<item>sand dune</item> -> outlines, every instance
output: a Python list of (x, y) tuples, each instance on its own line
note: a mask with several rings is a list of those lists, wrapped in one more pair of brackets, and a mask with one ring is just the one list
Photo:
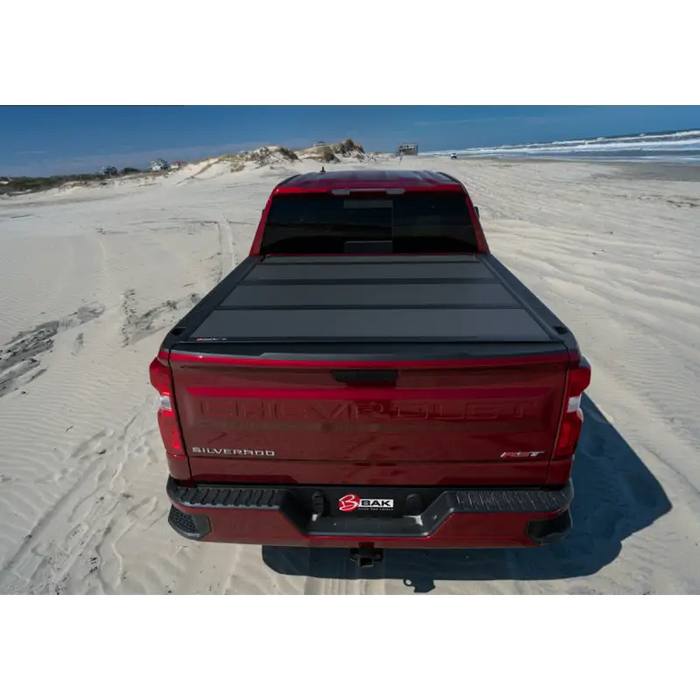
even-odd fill
[[(578, 592), (643, 593), (700, 592), (700, 423), (695, 401), (700, 392), (700, 269), (698, 234), (700, 183), (692, 177), (676, 178), (673, 170), (577, 163), (488, 162), (406, 158), (401, 166), (445, 170), (465, 180), (478, 204), (493, 251), (572, 327), (595, 370), (585, 407), (587, 422), (576, 468), (575, 531), (563, 545), (539, 550), (425, 553), (389, 552), (383, 565), (362, 577), (342, 553), (189, 543), (172, 533), (166, 521), (165, 464), (155, 421), (156, 398), (146, 373), (165, 329), (246, 255), (264, 202), (275, 183), (294, 172), (318, 170), (319, 164), (309, 160), (231, 172), (230, 164), (206, 161), (161, 178), (137, 178), (102, 187), (77, 187), (0, 200), (0, 549), (0, 593), (243, 593)], [(399, 167), (396, 158), (326, 167)]]

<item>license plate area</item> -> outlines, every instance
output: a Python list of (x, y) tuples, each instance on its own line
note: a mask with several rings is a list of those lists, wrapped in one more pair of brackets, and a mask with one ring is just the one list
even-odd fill
[(358, 494), (350, 492), (339, 498), (336, 503), (331, 503), (331, 511), (337, 509), (336, 516), (356, 516), (391, 517), (396, 515), (399, 504), (396, 498), (386, 497), (363, 497)]
[(316, 515), (347, 519), (370, 518), (377, 519), (398, 518), (420, 515), (440, 496), (444, 489), (432, 487), (423, 489), (414, 487), (400, 487), (343, 486), (339, 487), (292, 487), (288, 490), (305, 511)]

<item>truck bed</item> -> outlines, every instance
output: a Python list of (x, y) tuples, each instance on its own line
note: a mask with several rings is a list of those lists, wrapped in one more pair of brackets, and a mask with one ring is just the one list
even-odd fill
[(248, 356), (285, 357), (307, 354), (342, 357), (352, 354), (404, 357), (420, 348), (420, 357), (547, 353), (576, 348), (574, 339), (561, 322), (491, 254), (442, 256), (385, 255), (372, 257), (330, 256), (249, 257), (216, 287), (167, 336), (165, 348)]

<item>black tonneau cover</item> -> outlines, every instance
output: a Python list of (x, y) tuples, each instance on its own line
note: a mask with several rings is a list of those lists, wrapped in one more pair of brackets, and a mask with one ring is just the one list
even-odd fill
[(287, 353), (280, 345), (312, 344), (326, 352), (332, 347), (338, 353), (359, 343), (379, 347), (416, 343), (438, 347), (442, 355), (451, 346), (477, 343), (486, 346), (509, 344), (534, 346), (531, 351), (561, 351), (575, 341), (554, 315), (491, 255), (461, 255), (427, 256), (403, 255), (361, 256), (302, 256), (249, 258), (224, 280), (172, 331), (165, 345), (197, 345), (202, 351), (213, 352), (212, 345), (229, 344), (250, 346), (252, 354), (260, 354), (261, 342), (267, 353)]

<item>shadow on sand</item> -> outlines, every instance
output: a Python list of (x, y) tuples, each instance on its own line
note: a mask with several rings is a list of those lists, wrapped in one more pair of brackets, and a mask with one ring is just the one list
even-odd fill
[(572, 508), (574, 526), (571, 535), (560, 544), (533, 549), (487, 550), (386, 550), (384, 561), (371, 569), (358, 569), (349, 559), (347, 550), (302, 549), (281, 547), (263, 547), (263, 558), (267, 565), (278, 573), (324, 579), (399, 579), (419, 593), (433, 590), (436, 581), (541, 580), (566, 579), (593, 574), (614, 560), (621, 550), (621, 543), (632, 534), (646, 527), (671, 510), (671, 504), (661, 486), (642, 461), (590, 400), (584, 395), (585, 424), (574, 468), (575, 497)]

